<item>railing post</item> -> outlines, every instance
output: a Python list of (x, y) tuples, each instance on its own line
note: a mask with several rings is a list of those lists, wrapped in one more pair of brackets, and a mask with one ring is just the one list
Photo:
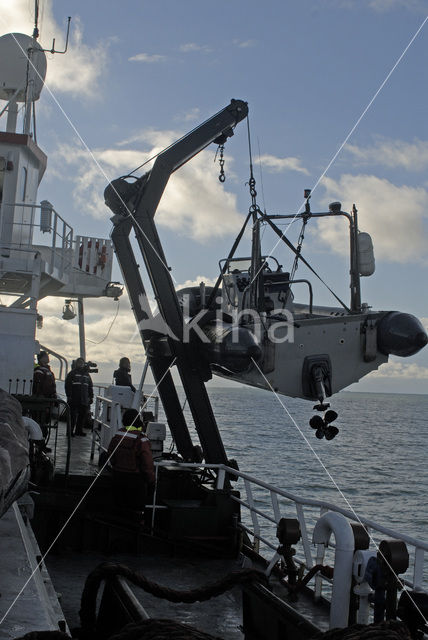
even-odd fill
[(224, 468), (219, 468), (218, 471), (216, 487), (217, 490), (223, 490), (224, 488), (225, 476), (225, 472)]
[(93, 461), (94, 457), (95, 448), (96, 426), (97, 426), (99, 422), (98, 418), (99, 412), (99, 398), (100, 397), (96, 396), (95, 401), (94, 418), (92, 430), (92, 438), (90, 456), (90, 461)]
[(66, 224), (65, 220), (63, 220), (62, 231), (62, 243), (61, 260), (60, 277), (62, 277), (64, 273), (65, 250), (66, 246)]
[(247, 499), (250, 509), (251, 517), (253, 525), (254, 535), (254, 549), (257, 553), (259, 550), (259, 546), (260, 542), (258, 537), (260, 534), (260, 527), (258, 521), (257, 515), (254, 510), (255, 506), (253, 498), (252, 491), (250, 483), (247, 479), (244, 479), (244, 484), (246, 491)]
[(313, 565), (311, 550), (307, 532), (306, 524), (302, 504), (296, 502), (296, 507), (297, 517), (299, 521), (302, 538), (302, 542), (304, 550), (306, 563), (307, 568), (310, 569)]
[(121, 428), (122, 424), (122, 419), (121, 408), (120, 403), (115, 403), (114, 409), (114, 413), (116, 422), (115, 426), (115, 430), (112, 437), (116, 434), (117, 431)]
[(159, 464), (155, 462), (154, 464), (155, 468), (155, 484), (153, 494), (152, 511), (151, 530), (151, 534), (153, 537), (154, 531), (154, 526), (156, 507), (156, 500), (157, 492), (158, 480)]
[(280, 510), (279, 507), (278, 498), (277, 494), (272, 491), (270, 491), (272, 506), (276, 523), (278, 523), (281, 518)]
[[(315, 598), (319, 598), (322, 596), (323, 580), (322, 574), (318, 573), (315, 577), (315, 587), (314, 591), (315, 593)], [(322, 564), (324, 560), (325, 553), (325, 549), (324, 545), (319, 544), (317, 546), (316, 561), (315, 559), (316, 564)], [(328, 511), (327, 507), (320, 507), (320, 518)]]
[[(315, 577), (315, 585), (314, 594), (316, 599), (318, 599), (322, 596), (323, 579), (321, 574), (317, 573)], [(323, 544), (318, 544), (317, 547), (316, 560), (316, 564), (323, 564), (324, 557), (325, 553), (325, 548)]]
[(58, 215), (55, 210), (53, 210), (54, 216), (53, 228), (52, 239), (51, 251), (50, 270), (50, 274), (52, 274), (54, 269), (55, 261), (56, 236), (57, 232), (57, 223)]
[(416, 547), (415, 550), (414, 568), (413, 581), (413, 588), (417, 590), (422, 588), (423, 580), (424, 558), (424, 549)]

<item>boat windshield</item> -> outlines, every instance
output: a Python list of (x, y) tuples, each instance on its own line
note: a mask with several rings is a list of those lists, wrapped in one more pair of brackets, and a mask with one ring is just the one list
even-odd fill
[[(251, 257), (246, 257), (244, 258), (235, 258), (230, 260), (228, 264), (227, 273), (234, 273), (249, 272), (251, 267)], [(263, 256), (261, 260), (265, 262), (263, 268), (269, 271), (280, 271), (280, 266), (278, 262), (275, 257), (269, 256)]]

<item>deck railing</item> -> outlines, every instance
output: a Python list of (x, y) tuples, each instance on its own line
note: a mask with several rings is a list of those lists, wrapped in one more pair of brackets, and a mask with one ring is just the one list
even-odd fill
[[(409, 569), (402, 580), (405, 585), (419, 591), (426, 591), (426, 581), (424, 586), (425, 554), (428, 550), (427, 543), (383, 525), (327, 501), (306, 498), (273, 486), (248, 474), (220, 464), (179, 463), (181, 468), (212, 469), (217, 473), (216, 489), (224, 489), (226, 477), (235, 479), (234, 487), (239, 491), (240, 497), (230, 496), (241, 505), (241, 521), (239, 526), (252, 540), (253, 548), (268, 561), (268, 573), (279, 559), (277, 551), (279, 543), (276, 539), (276, 527), (282, 517), (294, 517), (298, 519), (302, 535), (300, 544), (295, 545), (297, 552), (294, 560), (308, 569), (325, 561), (325, 545), (314, 545), (312, 541), (313, 528), (320, 517), (329, 511), (341, 514), (351, 522), (357, 522), (365, 527), (370, 536), (370, 549), (376, 551), (381, 540), (386, 538), (400, 540), (406, 544), (409, 552)], [(318, 573), (315, 579), (317, 596), (322, 594), (323, 583), (332, 581)], [(166, 464), (171, 465), (171, 461), (165, 462), (155, 462), (157, 473), (159, 467)], [(155, 503), (156, 491), (153, 507), (153, 519), (157, 507)], [(333, 550), (336, 544), (332, 543), (328, 546)]]

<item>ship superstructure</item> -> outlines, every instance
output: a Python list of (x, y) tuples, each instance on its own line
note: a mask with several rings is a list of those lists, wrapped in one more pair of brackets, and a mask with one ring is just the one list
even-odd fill
[[(0, 387), (15, 393), (30, 393), (34, 356), (40, 349), (36, 337), (36, 325), (42, 321), (37, 312), (37, 302), (50, 295), (76, 301), (79, 313), (80, 355), (85, 358), (83, 314), (83, 298), (104, 296), (116, 297), (122, 290), (111, 283), (113, 253), (110, 239), (79, 235), (48, 200), (38, 201), (38, 189), (47, 165), (47, 157), (36, 141), (34, 108), (43, 88), (47, 65), (45, 52), (34, 37), (18, 33), (12, 33), (0, 37), (0, 99), (6, 101), (0, 113), (0, 186), (0, 295), (8, 296), (7, 303), (0, 306), (0, 359), (8, 364), (0, 371)], [(65, 307), (71, 312), (69, 301)]]

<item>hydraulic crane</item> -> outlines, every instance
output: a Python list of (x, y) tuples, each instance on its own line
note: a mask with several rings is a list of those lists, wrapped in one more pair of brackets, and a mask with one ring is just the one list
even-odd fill
[[(151, 170), (140, 178), (131, 183), (124, 178), (119, 178), (108, 185), (105, 191), (106, 203), (114, 213), (112, 220), (114, 227), (111, 235), (120, 267), (140, 333), (166, 415), (167, 421), (178, 450), (185, 460), (198, 460), (198, 449), (193, 444), (170, 369), (173, 363), (177, 367), (202, 448), (204, 459), (209, 463), (227, 463), (227, 458), (205, 385), (206, 381), (211, 378), (210, 366), (202, 361), (192, 343), (183, 339), (185, 321), (154, 221), (156, 211), (171, 174), (177, 170), (211, 143), (222, 144), (233, 134), (233, 128), (248, 115), (248, 104), (240, 100), (232, 100), (230, 104), (159, 154)], [(132, 229), (134, 231), (145, 265), (164, 325), (167, 329), (163, 332), (153, 330), (153, 317), (129, 236)]]

